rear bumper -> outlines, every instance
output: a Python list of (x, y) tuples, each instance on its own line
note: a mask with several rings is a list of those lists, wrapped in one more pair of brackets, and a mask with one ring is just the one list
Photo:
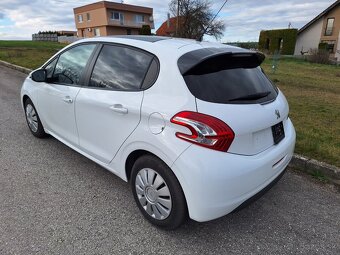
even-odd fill
[(285, 169), (289, 163), (293, 154), (295, 143), (295, 129), (289, 119), (285, 131), (286, 138), (277, 145), (273, 146), (265, 151), (253, 156), (246, 156), (214, 151), (201, 147), (192, 145), (176, 160), (172, 167), (183, 189), (187, 202), (190, 218), (199, 222), (215, 219), (231, 212), (238, 207), (244, 202), (262, 190), (275, 180)]

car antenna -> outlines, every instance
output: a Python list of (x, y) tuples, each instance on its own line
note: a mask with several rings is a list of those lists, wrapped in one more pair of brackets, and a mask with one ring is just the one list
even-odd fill
[(225, 1), (213, 18), (209, 23), (202, 33), (200, 37), (196, 40), (201, 41), (202, 41), (204, 35), (209, 27), (220, 12), (228, 1), (229, 0), (225, 0)]

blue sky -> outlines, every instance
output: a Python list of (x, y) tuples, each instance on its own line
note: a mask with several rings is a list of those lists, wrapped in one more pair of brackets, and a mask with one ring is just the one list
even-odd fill
[[(290, 22), (294, 28), (300, 28), (316, 16), (336, 0), (274, 0), (229, 0), (228, 2), (218, 17), (225, 22), (226, 28), (224, 35), (220, 41), (224, 42), (243, 41), (258, 41), (259, 32), (263, 29), (270, 29), (287, 28)], [(83, 0), (79, 1), (69, 0), (0, 0), (0, 40), (13, 39), (30, 39), (32, 33), (45, 30), (75, 30), (73, 12), (73, 8), (90, 3), (96, 2), (93, 0)], [(157, 29), (166, 18), (168, 10), (168, 4), (171, 0), (125, 0), (124, 3), (152, 7), (154, 10), (155, 28)], [(216, 12), (225, 0), (219, 0), (213, 2), (212, 8)], [(204, 40), (214, 40), (213, 38), (205, 37)]]

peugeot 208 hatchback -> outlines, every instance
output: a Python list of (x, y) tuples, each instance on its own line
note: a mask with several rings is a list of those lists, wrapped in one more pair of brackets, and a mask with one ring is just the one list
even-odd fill
[(21, 91), (21, 99), (29, 129), (33, 135), (40, 138), (50, 134), (73, 149), (89, 158), (131, 184), (133, 196), (142, 214), (152, 223), (164, 228), (176, 228), (188, 217), (199, 222), (208, 221), (230, 213), (267, 188), (282, 175), (292, 156), (295, 143), (295, 130), (288, 115), (289, 109), (283, 93), (269, 81), (260, 66), (265, 57), (260, 53), (215, 43), (201, 43), (192, 40), (142, 36), (121, 36), (80, 40), (64, 48), (26, 78)]

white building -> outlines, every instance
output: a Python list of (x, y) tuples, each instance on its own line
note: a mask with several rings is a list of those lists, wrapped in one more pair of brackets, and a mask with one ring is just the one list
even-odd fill
[(340, 60), (340, 0), (338, 0), (330, 6), (298, 31), (298, 35), (294, 55), (299, 55), (308, 54), (311, 49), (316, 49), (319, 47), (319, 43), (328, 43), (328, 49), (331, 55), (331, 58), (336, 58), (339, 62)]

